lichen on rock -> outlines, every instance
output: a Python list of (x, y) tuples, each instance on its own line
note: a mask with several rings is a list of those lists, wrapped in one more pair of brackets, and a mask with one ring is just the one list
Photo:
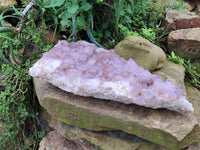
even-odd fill
[(169, 81), (164, 82), (156, 75), (151, 74), (148, 70), (145, 70), (137, 65), (132, 59), (126, 60), (120, 57), (112, 50), (105, 50), (87, 42), (83, 41), (73, 42), (69, 43), (63, 40), (58, 42), (49, 52), (44, 53), (43, 57), (39, 60), (36, 63), (29, 71), (31, 76), (45, 80), (62, 89), (68, 92), (71, 92), (77, 95), (86, 96), (91, 96), (96, 98), (119, 101), (128, 104), (133, 103), (142, 106), (154, 108), (165, 108), (181, 112), (193, 112), (194, 110), (191, 103), (186, 100), (181, 88), (178, 88)]

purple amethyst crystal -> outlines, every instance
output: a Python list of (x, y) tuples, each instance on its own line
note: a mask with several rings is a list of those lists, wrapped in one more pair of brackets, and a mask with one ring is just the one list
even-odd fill
[(148, 70), (144, 70), (141, 66), (140, 68), (131, 58), (127, 61), (115, 54), (114, 50), (106, 50), (97, 47), (93, 44), (83, 41), (73, 42), (69, 43), (63, 40), (58, 42), (51, 50), (43, 54), (42, 58), (36, 62), (34, 66), (29, 71), (30, 75), (34, 77), (43, 79), (68, 92), (71, 92), (77, 95), (86, 96), (91, 96), (96, 98), (119, 101), (128, 104), (134, 103), (135, 104), (156, 109), (157, 108), (165, 108), (181, 112), (193, 112), (194, 110), (191, 103), (187, 101), (181, 89), (177, 87), (169, 81), (164, 82), (156, 75), (151, 74)]

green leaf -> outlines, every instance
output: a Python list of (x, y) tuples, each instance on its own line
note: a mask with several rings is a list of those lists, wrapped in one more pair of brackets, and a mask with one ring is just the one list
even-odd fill
[(14, 32), (14, 29), (10, 27), (0, 27), (0, 33), (10, 32)]
[(15, 72), (13, 72), (15, 76), (19, 76), (20, 72), (19, 72), (15, 70), (13, 71)]
[(85, 18), (84, 20), (83, 16), (78, 16), (76, 21), (76, 25), (80, 27), (83, 27), (86, 23)]
[(73, 0), (72, 3), (73, 4), (77, 4), (79, 2), (77, 0)]
[(47, 3), (45, 7), (46, 8), (55, 7), (60, 6), (66, 1), (64, 0), (50, 0), (48, 1), (47, 2)]
[(67, 19), (63, 19), (61, 22), (62, 27), (63, 26), (69, 27), (73, 24), (72, 23), (69, 19), (65, 18)]
[(27, 59), (25, 63), (26, 66), (29, 66), (31, 62), (30, 63), (30, 59)]
[(3, 38), (9, 40), (13, 42), (17, 42), (18, 41), (11, 38), (10, 37), (3, 34), (0, 34), (0, 38)]
[(121, 9), (120, 14), (121, 16), (125, 16), (125, 12), (122, 10)]
[(65, 10), (61, 15), (60, 13), (59, 18), (64, 19), (62, 20), (72, 18), (73, 14), (69, 13), (68, 10)]
[(81, 1), (81, 6), (80, 4), (79, 12), (82, 12), (91, 10), (92, 6), (91, 4), (86, 2), (87, 1)]
[(127, 6), (126, 10), (128, 14), (132, 14), (132, 10), (130, 5), (127, 5)]
[(82, 6), (84, 11), (87, 11), (93, 7), (88, 3), (86, 3)]
[(108, 25), (106, 24), (108, 23), (103, 23), (102, 26), (103, 29), (106, 29)]
[(105, 33), (105, 37), (110, 37), (111, 36), (111, 32), (107, 30)]
[(103, 37), (103, 33), (98, 33), (98, 35), (101, 39)]
[(68, 12), (72, 14), (75, 14), (77, 11), (79, 7), (76, 3), (75, 5), (73, 5), (67, 9)]

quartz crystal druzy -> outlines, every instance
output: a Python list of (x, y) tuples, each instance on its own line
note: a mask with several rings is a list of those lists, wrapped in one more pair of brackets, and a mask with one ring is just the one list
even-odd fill
[(71, 92), (77, 95), (86, 96), (91, 96), (97, 98), (118, 101), (127, 104), (133, 103), (139, 105), (156, 109), (157, 108), (165, 108), (181, 112), (193, 112), (194, 110), (192, 104), (187, 101), (181, 89), (177, 87), (169, 81), (164, 82), (156, 75), (151, 74), (150, 72), (137, 65), (132, 59), (126, 60), (120, 57), (112, 50), (105, 50), (85, 41), (81, 41), (68, 43), (67, 41), (62, 40), (49, 51), (43, 54), (43, 57), (36, 62), (32, 68), (30, 68), (29, 72), (31, 76), (45, 80), (62, 89), (68, 92)]

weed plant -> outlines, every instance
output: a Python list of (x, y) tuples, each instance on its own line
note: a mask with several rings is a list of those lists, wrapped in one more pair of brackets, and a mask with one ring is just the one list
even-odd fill
[(162, 38), (166, 35), (164, 32), (164, 27), (161, 27), (162, 20), (164, 19), (164, 14), (166, 6), (161, 7), (156, 3), (151, 0), (143, 0), (138, 1), (134, 0), (113, 0), (115, 1), (107, 0), (68, 0), (69, 1), (61, 0), (49, 0), (45, 1), (41, 0), (35, 0), (38, 6), (38, 10), (37, 15), (40, 14), (40, 16), (44, 17), (46, 24), (54, 28), (54, 33), (65, 32), (64, 37), (70, 41), (71, 40), (88, 39), (83, 35), (83, 31), (91, 31), (92, 39), (89, 35), (89, 39), (96, 44), (94, 40), (98, 42), (107, 48), (113, 47), (117, 42), (123, 38), (128, 35), (139, 35), (145, 38), (158, 45), (165, 38)]
[(1, 39), (0, 44), (0, 61), (6, 63), (1, 65), (4, 76), (4, 80), (2, 81), (5, 86), (5, 90), (0, 92), (0, 120), (3, 126), (3, 130), (0, 135), (0, 149), (10, 149), (8, 150), (21, 149), (23, 150), (28, 149), (32, 149), (34, 150), (38, 148), (38, 145), (41, 139), (45, 136), (46, 132), (39, 120), (38, 115), (38, 105), (34, 89), (33, 90), (32, 78), (28, 75), (28, 70), (32, 65), (41, 55), (45, 51), (46, 51), (53, 46), (46, 42), (43, 37), (47, 29), (46, 24), (42, 21), (37, 23), (40, 25), (36, 25), (35, 20), (36, 19), (32, 17), (34, 12), (33, 10), (28, 19), (30, 20), (26, 22), (26, 27), (21, 34), (17, 34), (12, 30), (4, 30), (7, 29), (3, 27), (4, 23), (5, 22), (1, 22), (0, 30), (2, 31), (0, 34)]
[[(181, 1), (176, 5), (160, 5), (165, 0), (161, 0), (157, 3), (158, 0), (67, 0), (46, 0), (48, 1), (40, 0), (35, 0), (38, 6), (38, 11), (36, 15), (40, 15), (40, 16), (45, 18), (46, 24), (54, 28), (54, 33), (64, 32), (64, 36), (67, 40), (72, 41), (72, 40), (89, 39), (97, 45), (96, 41), (101, 44), (105, 47), (110, 49), (114, 47), (115, 44), (128, 35), (138, 35), (143, 37), (147, 39), (157, 45), (164, 41), (167, 33), (164, 32), (165, 28), (161, 26), (164, 18), (164, 14), (167, 7), (174, 7), (176, 6), (180, 8), (182, 5)], [(87, 31), (88, 38), (84, 36), (83, 31)], [(28, 1), (24, 0), (25, 4)]]
[(177, 57), (173, 51), (172, 51), (170, 55), (167, 55), (167, 56), (169, 60), (182, 66), (185, 68), (186, 78), (186, 80), (190, 82), (193, 86), (200, 90), (200, 75), (197, 70), (197, 67), (190, 61), (192, 60), (185, 60), (182, 58), (178, 56)]
[(119, 10), (119, 6), (118, 1), (116, 5), (118, 7), (114, 10), (119, 11), (119, 12), (115, 14), (118, 14), (116, 21), (116, 26), (118, 29), (119, 35), (125, 36), (130, 35), (137, 36), (141, 36), (147, 39), (157, 45), (164, 40), (164, 36), (167, 34), (164, 32), (165, 28), (161, 26), (161, 25), (164, 18), (165, 9), (170, 6), (169, 5), (165, 5), (161, 6), (162, 5), (151, 0), (147, 0), (139, 1), (131, 0), (128, 2), (124, 1), (122, 2), (123, 4), (121, 8)]

